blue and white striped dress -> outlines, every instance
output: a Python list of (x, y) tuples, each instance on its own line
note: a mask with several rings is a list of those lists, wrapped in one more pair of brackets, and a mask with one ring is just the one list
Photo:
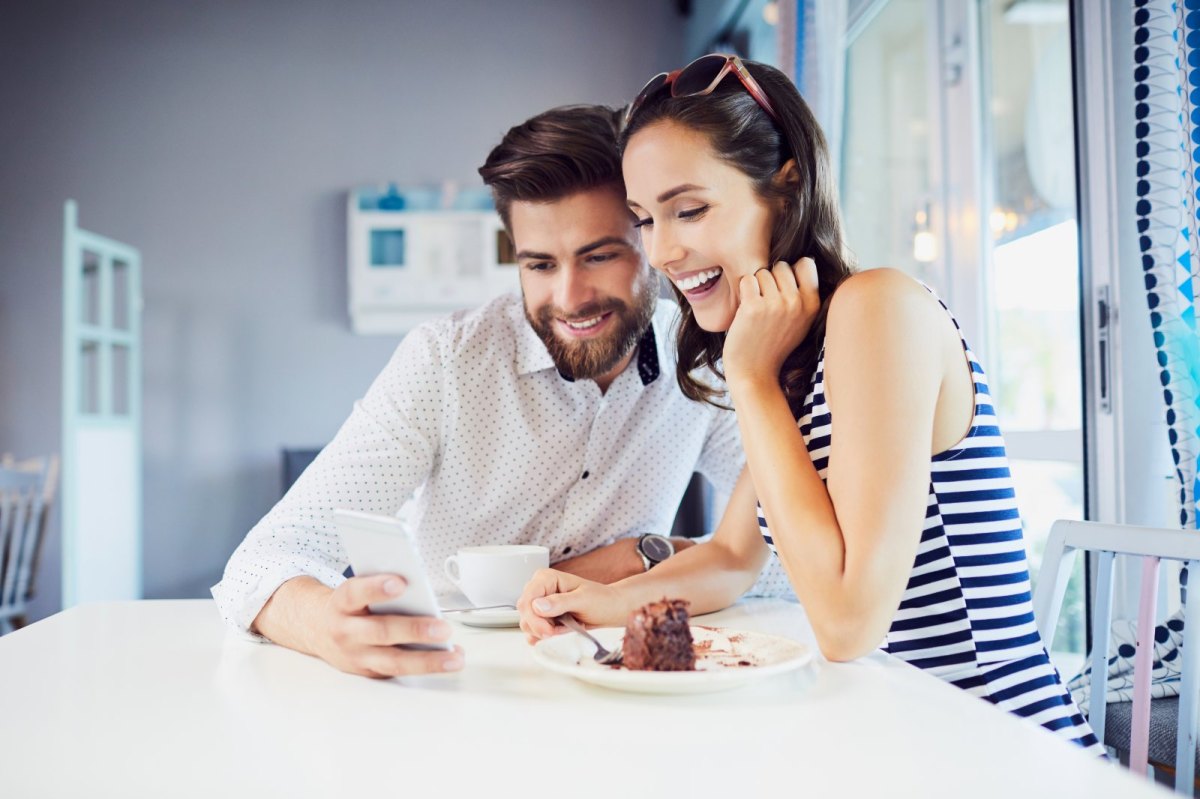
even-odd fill
[[(882, 649), (1010, 712), (1030, 720), (1100, 755), (1105, 751), (1066, 690), (1043, 645), (1034, 620), (1025, 550), (1014, 488), (985, 375), (952, 316), (974, 378), (975, 410), (969, 431), (961, 443), (931, 458), (931, 479), (921, 540), (903, 597), (887, 633)], [(821, 480), (826, 480), (833, 423), (824, 393), (822, 353), (798, 424)], [(760, 531), (774, 553), (775, 547), (760, 504), (758, 512)]]

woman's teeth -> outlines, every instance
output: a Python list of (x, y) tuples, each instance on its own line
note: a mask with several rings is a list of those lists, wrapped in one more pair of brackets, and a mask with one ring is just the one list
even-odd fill
[(683, 291), (691, 291), (707, 283), (716, 278), (720, 275), (722, 270), (718, 267), (710, 270), (704, 271), (676, 281), (676, 285)]
[(599, 315), (589, 319), (577, 321), (563, 320), (568, 327), (578, 330), (584, 330), (593, 327), (601, 321), (603, 315)]

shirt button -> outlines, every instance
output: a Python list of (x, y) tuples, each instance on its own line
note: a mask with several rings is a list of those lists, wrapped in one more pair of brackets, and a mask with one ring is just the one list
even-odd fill
[(589, 476), (590, 472), (586, 470), (582, 473), (581, 479), (587, 479)]

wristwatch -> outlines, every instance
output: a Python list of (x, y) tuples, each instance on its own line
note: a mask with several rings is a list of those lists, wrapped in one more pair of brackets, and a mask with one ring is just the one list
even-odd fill
[(654, 533), (644, 533), (638, 539), (636, 549), (641, 558), (646, 571), (670, 557), (675, 553), (675, 546), (671, 539)]

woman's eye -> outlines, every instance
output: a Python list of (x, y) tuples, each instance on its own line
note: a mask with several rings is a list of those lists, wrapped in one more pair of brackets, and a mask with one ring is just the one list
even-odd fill
[(709, 206), (705, 205), (697, 208), (684, 210), (678, 212), (678, 217), (681, 219), (692, 219), (697, 218), (706, 212), (709, 208)]
[(640, 228), (654, 224), (652, 218), (646, 218), (644, 219), (638, 219), (635, 223), (634, 228)]

